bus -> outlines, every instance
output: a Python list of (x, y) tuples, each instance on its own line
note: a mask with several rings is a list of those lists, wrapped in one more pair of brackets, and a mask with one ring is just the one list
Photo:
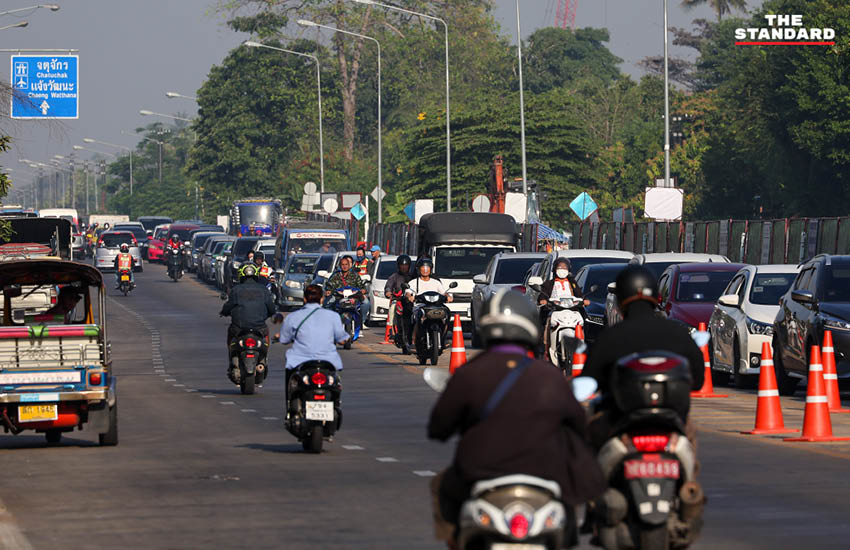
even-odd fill
[(235, 201), (231, 207), (229, 234), (237, 236), (260, 236), (265, 235), (276, 236), (283, 223), (283, 208), (280, 200), (267, 198), (248, 198)]

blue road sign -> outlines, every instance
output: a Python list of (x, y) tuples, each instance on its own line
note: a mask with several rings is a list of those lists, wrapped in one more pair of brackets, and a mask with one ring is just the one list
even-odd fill
[(415, 203), (416, 202), (412, 201), (403, 209), (404, 214), (412, 221), (415, 221)]
[(358, 221), (362, 219), (366, 215), (366, 211), (362, 204), (359, 202), (353, 206), (350, 210), (351, 215), (357, 219)]
[(11, 119), (77, 119), (79, 114), (78, 103), (78, 55), (12, 55), (11, 60), (11, 74), (12, 92)]
[(570, 208), (576, 213), (579, 218), (583, 221), (593, 214), (597, 210), (598, 206), (586, 192), (582, 192), (569, 204)]

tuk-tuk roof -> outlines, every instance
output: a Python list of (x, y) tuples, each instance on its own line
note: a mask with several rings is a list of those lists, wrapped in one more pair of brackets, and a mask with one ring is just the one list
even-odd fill
[(67, 284), (82, 280), (90, 286), (102, 286), (102, 276), (99, 270), (88, 264), (57, 259), (35, 259), (33, 260), (24, 260), (0, 262), (0, 288), (10, 284), (33, 285), (60, 284)]

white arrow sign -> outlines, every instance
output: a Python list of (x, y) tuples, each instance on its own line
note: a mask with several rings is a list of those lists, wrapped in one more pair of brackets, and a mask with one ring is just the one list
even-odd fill
[(43, 115), (47, 115), (50, 106), (45, 99), (40, 105), (40, 109), (41, 109)]

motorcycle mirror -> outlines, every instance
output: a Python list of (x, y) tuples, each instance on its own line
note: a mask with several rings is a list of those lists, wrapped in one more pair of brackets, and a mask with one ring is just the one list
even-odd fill
[(226, 293), (222, 292), (220, 295), (220, 299), (226, 301), (228, 299), (228, 295)]
[(529, 289), (530, 288), (536, 292), (541, 292), (541, 288), (540, 285), (530, 283), (526, 285)]
[(423, 377), (426, 383), (433, 389), (438, 392), (442, 392), (445, 388), (451, 375), (448, 370), (430, 367), (429, 367), (424, 370)]
[(360, 278), (365, 282), (371, 282), (372, 278), (371, 275), (365, 274), (367, 275), (364, 275)]
[(710, 334), (705, 331), (695, 331), (691, 336), (696, 345), (701, 348), (708, 345), (710, 338)]
[(589, 294), (591, 294), (598, 290), (599, 286), (600, 285), (592, 285), (588, 291)]
[(581, 402), (586, 401), (595, 394), (598, 388), (598, 384), (596, 380), (590, 377), (584, 376), (579, 376), (571, 380), (572, 390), (577, 401)]
[(457, 281), (450, 283), (448, 287), (450, 289), (456, 288), (458, 285)]

